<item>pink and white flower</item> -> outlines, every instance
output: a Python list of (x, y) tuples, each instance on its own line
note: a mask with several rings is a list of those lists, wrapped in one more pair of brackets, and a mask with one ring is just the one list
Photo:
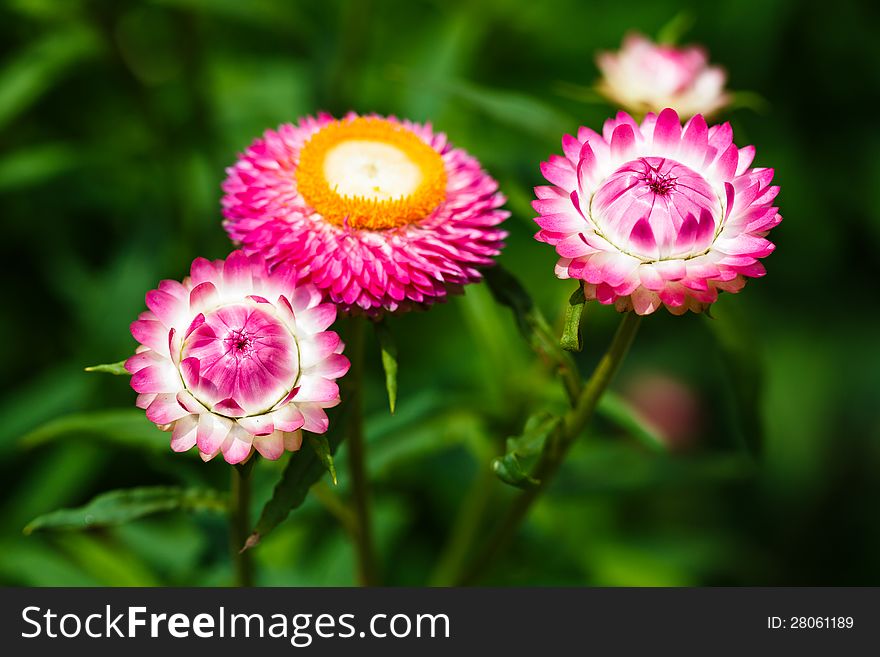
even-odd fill
[(481, 278), (480, 268), (489, 266), (501, 251), (506, 233), (497, 226), (509, 215), (499, 207), (505, 202), (496, 183), (473, 157), (449, 144), (444, 134), (434, 132), (431, 127), (389, 117), (348, 115), (339, 121), (326, 114), (270, 130), (254, 142), (227, 173), (222, 201), (226, 232), (248, 253), (259, 253), (271, 264), (288, 263), (344, 311), (372, 315), (429, 305)]
[(597, 64), (602, 75), (598, 90), (625, 110), (641, 115), (650, 112), (658, 112), (667, 107), (673, 108), (684, 118), (699, 114), (710, 115), (729, 103), (731, 98), (724, 90), (726, 74), (722, 68), (708, 65), (706, 51), (696, 46), (676, 47), (656, 44), (640, 34), (630, 34), (624, 40), (621, 50), (617, 52), (602, 52), (597, 57)]
[(268, 459), (278, 459), (284, 452), (300, 450), (303, 429), (319, 434), (329, 429), (325, 409), (340, 403), (339, 390), (335, 380), (347, 372), (350, 362), (342, 355), (343, 344), (337, 334), (326, 330), (336, 319), (336, 307), (322, 301), (321, 295), (312, 285), (298, 285), (295, 270), (282, 265), (269, 274), (262, 258), (235, 251), (224, 261), (195, 260), (183, 283), (166, 279), (146, 295), (147, 310), (131, 326), (131, 332), (140, 345), (124, 366), (132, 374), (131, 385), (138, 394), (137, 406), (146, 410), (148, 419), (172, 434), (171, 449), (181, 452), (196, 446), (206, 462), (221, 452), (229, 464), (244, 462), (255, 450)]
[(709, 126), (700, 114), (682, 126), (676, 111), (666, 108), (657, 116), (649, 113), (641, 124), (624, 112), (605, 122), (602, 135), (582, 126), (575, 137), (567, 135), (562, 140), (564, 156), (553, 155), (540, 168), (551, 185), (536, 187), (537, 239), (555, 246), (560, 258), (556, 266), (557, 277), (584, 280), (585, 297), (644, 315), (656, 311), (662, 304), (672, 313), (701, 312), (716, 300), (719, 291), (737, 292), (749, 277), (762, 277), (766, 272), (759, 260), (775, 250), (766, 234), (782, 220), (773, 202), (780, 188), (772, 185), (773, 169), (751, 167), (755, 148), (735, 146), (730, 124)]

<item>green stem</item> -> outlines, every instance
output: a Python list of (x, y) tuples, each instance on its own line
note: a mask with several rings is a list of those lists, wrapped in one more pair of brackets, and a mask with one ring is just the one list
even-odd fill
[(253, 572), (252, 551), (243, 549), (251, 532), (250, 515), (251, 487), (250, 474), (257, 457), (253, 455), (246, 463), (231, 467), (231, 532), (230, 545), (234, 566), (236, 587), (253, 587)]
[(628, 311), (623, 317), (609, 348), (582, 389), (573, 406), (563, 419), (562, 431), (558, 440), (548, 442), (532, 475), (541, 483), (522, 492), (512, 503), (480, 552), (458, 579), (456, 583), (462, 585), (471, 583), (492, 563), (497, 554), (505, 548), (541, 492), (545, 490), (559, 468), (570, 448), (588, 424), (599, 401), (627, 353), (640, 323), (640, 316)]
[(366, 471), (366, 448), (364, 436), (363, 405), (364, 324), (366, 320), (354, 316), (349, 323), (350, 330), (346, 352), (351, 362), (351, 367), (347, 376), (350, 397), (348, 443), (348, 462), (353, 491), (354, 527), (353, 534), (357, 557), (358, 579), (361, 586), (376, 586), (379, 582), (377, 563), (373, 545), (369, 486)]
[(470, 548), (477, 538), (497, 484), (497, 477), (490, 468), (482, 468), (464, 498), (459, 510), (449, 539), (429, 580), (429, 586), (437, 587), (450, 586), (467, 561)]

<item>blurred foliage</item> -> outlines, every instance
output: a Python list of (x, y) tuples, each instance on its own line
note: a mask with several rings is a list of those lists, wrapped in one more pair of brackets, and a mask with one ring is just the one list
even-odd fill
[[(872, 106), (880, 80), (879, 8), (872, 3), (838, 2), (830, 19), (824, 3), (777, 0), (706, 3), (635, 0), (627, 3), (491, 0), (326, 0), (307, 2), (211, 0), (7, 0), (0, 5), (0, 199), (5, 237), (0, 248), (5, 265), (0, 452), (4, 492), (0, 517), (0, 581), (17, 585), (223, 585), (232, 579), (223, 515), (179, 510), (81, 531), (21, 533), (29, 521), (59, 508), (78, 509), (103, 492), (136, 487), (226, 490), (228, 466), (171, 453), (164, 435), (143, 419), (123, 378), (83, 373), (84, 365), (124, 359), (134, 346), (126, 328), (143, 307), (143, 295), (162, 277), (180, 278), (194, 256), (223, 257), (231, 248), (220, 226), (219, 187), (226, 166), (264, 129), (315, 111), (373, 111), (429, 121), (483, 161), (509, 198), (511, 238), (501, 260), (522, 281), (559, 336), (573, 285), (553, 278), (553, 250), (532, 241), (531, 187), (540, 183), (538, 166), (579, 123), (597, 127), (614, 109), (580, 93), (595, 81), (594, 51), (615, 47), (630, 28), (654, 35), (677, 14), (693, 19), (679, 41), (704, 43), (744, 102), (729, 115), (739, 144), (757, 144), (757, 165), (775, 167), (784, 222), (773, 234), (779, 249), (767, 260), (769, 276), (718, 302), (714, 319), (660, 315), (648, 318), (615, 385), (619, 397), (649, 372), (663, 372), (689, 391), (700, 413), (685, 442), (663, 441), (664, 417), (628, 427), (613, 400), (571, 457), (512, 545), (483, 580), (490, 584), (672, 585), (880, 584), (880, 532), (875, 505), (880, 489), (880, 456), (878, 307), (872, 281), (880, 242), (880, 217), (871, 192), (880, 179), (880, 131), (862, 111)], [(564, 390), (520, 336), (510, 314), (480, 284), (445, 306), (393, 319), (398, 410), (390, 416), (380, 347), (370, 336), (366, 399), (377, 540), (388, 584), (417, 586), (455, 562), (474, 528), (471, 505), (483, 491), (488, 512), (515, 492), (489, 473), (489, 464), (535, 412), (565, 407)], [(255, 551), (259, 583), (267, 585), (344, 585), (354, 582), (353, 552), (325, 494), (309, 496)], [(610, 338), (616, 313), (588, 303), (580, 325), (585, 349), (573, 357), (586, 372)], [(254, 513), (263, 506), (290, 457), (255, 468)], [(340, 478), (335, 495), (345, 500), (349, 485), (344, 442), (335, 459)]]

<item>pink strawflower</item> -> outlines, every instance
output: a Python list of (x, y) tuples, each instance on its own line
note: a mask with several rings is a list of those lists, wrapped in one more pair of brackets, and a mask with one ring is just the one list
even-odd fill
[(597, 57), (597, 64), (603, 77), (598, 86), (600, 92), (624, 109), (640, 115), (650, 112), (658, 112), (667, 107), (675, 109), (684, 118), (699, 114), (710, 115), (730, 103), (730, 97), (724, 90), (726, 74), (722, 68), (708, 65), (706, 52), (698, 46), (676, 47), (656, 44), (640, 34), (627, 35), (619, 52), (601, 52)]
[(504, 201), (495, 180), (482, 170), (478, 161), (462, 150), (451, 147), (443, 133), (434, 133), (431, 127), (389, 117), (348, 115), (340, 121), (324, 114), (268, 131), (254, 142), (228, 172), (222, 200), (226, 231), (248, 253), (260, 253), (271, 264), (288, 263), (344, 311), (377, 315), (385, 311), (399, 311), (444, 300), (447, 294), (481, 278), (480, 268), (491, 265), (501, 250), (505, 233), (497, 227), (509, 214), (499, 209)]
[(147, 418), (172, 434), (171, 446), (174, 451), (187, 451), (195, 445), (206, 462), (221, 452), (228, 463), (243, 463), (255, 448), (265, 459), (278, 459), (285, 450), (297, 451), (302, 443), (301, 429), (321, 434), (329, 428), (325, 409), (340, 403), (336, 380), (350, 368), (338, 334), (326, 330), (336, 318), (336, 307), (323, 301), (319, 292), (312, 285), (298, 285), (294, 269), (282, 265), (269, 274), (262, 258), (235, 251), (224, 261), (194, 260), (190, 275), (181, 282), (164, 280), (145, 296), (148, 309), (131, 326), (131, 333), (141, 345), (124, 366), (132, 374), (131, 385), (139, 394), (136, 406), (146, 409)]
[(732, 141), (732, 128), (726, 123), (709, 128), (700, 114), (682, 126), (675, 110), (665, 109), (657, 116), (649, 113), (640, 125), (624, 112), (605, 122), (602, 135), (581, 126), (577, 138), (567, 135), (562, 140), (564, 156), (553, 155), (541, 167), (543, 175), (553, 185), (536, 187), (537, 239), (555, 246), (560, 258), (556, 267), (557, 277), (585, 280), (585, 297), (616, 306), (619, 311), (634, 309), (639, 315), (653, 312), (663, 305), (674, 314), (703, 310), (716, 300), (719, 291), (738, 292), (747, 277), (761, 277), (766, 271), (758, 259), (770, 255), (775, 246), (765, 238), (769, 230), (782, 220), (773, 202), (780, 188), (771, 185), (773, 169), (749, 167), (756, 152), (752, 146), (738, 148)]

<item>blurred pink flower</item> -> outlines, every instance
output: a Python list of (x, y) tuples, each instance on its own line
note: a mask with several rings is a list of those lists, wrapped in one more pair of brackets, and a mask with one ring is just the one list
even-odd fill
[(377, 315), (385, 311), (400, 311), (444, 300), (447, 294), (481, 278), (479, 268), (491, 265), (503, 246), (504, 232), (497, 227), (509, 214), (499, 209), (504, 200), (495, 181), (481, 169), (479, 162), (462, 150), (451, 147), (443, 133), (434, 133), (430, 126), (376, 116), (360, 117), (352, 113), (338, 121), (327, 115), (302, 119), (298, 125), (286, 124), (256, 140), (228, 171), (223, 202), (226, 231), (249, 253), (260, 253), (271, 264), (288, 263), (344, 311)]
[(311, 285), (298, 285), (293, 268), (280, 266), (269, 275), (262, 258), (235, 251), (224, 261), (211, 262), (200, 257), (192, 263), (191, 274), (181, 282), (165, 280), (145, 296), (148, 309), (131, 326), (131, 332), (140, 345), (124, 366), (132, 374), (131, 385), (138, 394), (137, 405), (145, 409), (148, 419), (172, 434), (171, 446), (174, 451), (185, 451), (196, 445), (204, 461), (222, 453), (228, 463), (244, 462), (255, 449), (267, 459), (278, 459), (285, 450), (297, 451), (302, 443), (301, 429), (321, 434), (328, 429), (328, 419), (323, 409), (339, 404), (339, 392), (335, 380), (345, 374), (350, 364), (341, 353), (344, 347), (337, 334), (326, 330), (336, 318), (336, 306), (322, 302), (321, 294)]
[(673, 108), (684, 118), (699, 114), (710, 115), (729, 103), (731, 97), (723, 90), (727, 75), (722, 68), (708, 65), (706, 53), (702, 48), (694, 46), (678, 47), (656, 44), (640, 34), (630, 34), (624, 40), (621, 50), (616, 52), (602, 52), (596, 58), (602, 77), (597, 89), (624, 109), (640, 115), (650, 112), (658, 112), (667, 107)]
[(640, 125), (624, 112), (605, 122), (602, 136), (583, 126), (576, 137), (566, 135), (562, 141), (564, 156), (553, 155), (541, 167), (543, 175), (553, 185), (537, 187), (533, 208), (541, 215), (534, 220), (542, 227), (535, 239), (554, 245), (560, 258), (556, 266), (557, 277), (583, 279), (587, 298), (645, 315), (664, 305), (673, 314), (703, 310), (716, 300), (719, 291), (738, 292), (747, 277), (762, 277), (766, 271), (758, 259), (769, 255), (775, 248), (766, 238), (768, 231), (782, 220), (773, 202), (780, 188), (771, 185), (773, 169), (749, 168), (756, 151), (750, 146), (739, 148), (733, 144), (732, 128), (726, 123), (709, 128), (700, 114), (682, 126), (675, 111), (667, 108), (657, 116), (649, 113)]
[(673, 450), (685, 450), (694, 446), (700, 434), (703, 421), (703, 413), (700, 400), (695, 390), (685, 382), (664, 372), (640, 371), (629, 379), (623, 388), (623, 392), (641, 418), (654, 429), (667, 447)]

